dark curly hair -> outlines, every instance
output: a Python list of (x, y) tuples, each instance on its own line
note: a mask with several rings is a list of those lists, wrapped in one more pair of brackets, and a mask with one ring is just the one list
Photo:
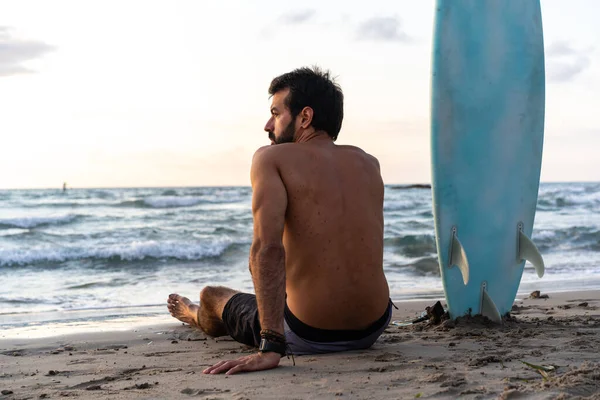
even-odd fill
[(323, 130), (335, 141), (342, 126), (343, 114), (343, 94), (341, 88), (330, 76), (330, 72), (321, 70), (318, 66), (311, 68), (303, 67), (281, 75), (273, 79), (268, 90), (271, 96), (278, 92), (289, 88), (290, 92), (285, 100), (285, 105), (290, 109), (293, 119), (299, 114), (304, 107), (309, 107), (313, 109), (312, 126), (317, 130)]

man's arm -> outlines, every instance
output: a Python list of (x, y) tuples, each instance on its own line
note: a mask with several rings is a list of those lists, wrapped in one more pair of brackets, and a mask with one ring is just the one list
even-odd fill
[[(268, 329), (284, 335), (283, 319), (285, 303), (285, 253), (282, 240), (287, 204), (287, 192), (276, 164), (274, 148), (265, 147), (258, 150), (253, 157), (251, 172), (251, 179), (253, 192), (252, 205), (254, 224), (253, 240), (250, 251), (250, 270), (255, 290), (261, 329)], [(230, 361), (222, 361), (202, 372), (214, 374), (227, 371), (227, 375), (242, 371), (255, 371), (273, 368), (278, 365), (281, 356), (277, 353), (269, 352), (255, 354)]]
[(254, 223), (253, 240), (250, 252), (250, 267), (256, 295), (261, 328), (271, 330), (283, 334), (283, 319), (285, 303), (285, 253), (282, 240), (287, 206), (287, 193), (275, 161), (273, 148), (268, 147), (258, 150), (254, 157), (251, 170), (251, 179), (253, 192), (252, 207)]

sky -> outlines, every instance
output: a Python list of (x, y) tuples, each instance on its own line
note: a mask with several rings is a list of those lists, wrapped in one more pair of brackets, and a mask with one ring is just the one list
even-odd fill
[[(250, 185), (249, 170), (254, 150), (270, 143), (263, 128), (269, 116), (268, 86), (272, 78), (297, 67), (317, 65), (330, 70), (345, 93), (345, 118), (337, 143), (357, 145), (379, 159), (385, 184), (430, 183), (430, 69), (435, 2), (431, 0), (312, 1), (290, 2), (260, 0), (247, 1), (55, 0), (2, 0), (0, 8), (0, 188), (54, 188), (66, 182), (69, 187), (129, 187)], [(541, 181), (600, 181), (600, 95), (599, 2), (595, 0), (541, 0), (546, 56), (546, 112)]]

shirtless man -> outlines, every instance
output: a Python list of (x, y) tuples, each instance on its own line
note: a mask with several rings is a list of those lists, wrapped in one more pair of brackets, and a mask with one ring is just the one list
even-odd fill
[(330, 78), (329, 73), (317, 69), (301, 68), (277, 77), (271, 82), (269, 93), (272, 97), (271, 116), (265, 127), (272, 144), (258, 149), (253, 158), (251, 174), (254, 227), (249, 264), (256, 295), (241, 293), (225, 287), (206, 286), (200, 293), (200, 307), (178, 294), (170, 294), (167, 306), (172, 316), (201, 330), (213, 337), (229, 335), (243, 344), (259, 347), (259, 352), (232, 361), (222, 361), (203, 371), (212, 374), (262, 370), (277, 367), (287, 348), (294, 354), (309, 354), (369, 348), (387, 326), (391, 317), (391, 304), (387, 282), (383, 270), (383, 205), (384, 189), (378, 161), (357, 147), (334, 144), (343, 122), (343, 95), (341, 89)]

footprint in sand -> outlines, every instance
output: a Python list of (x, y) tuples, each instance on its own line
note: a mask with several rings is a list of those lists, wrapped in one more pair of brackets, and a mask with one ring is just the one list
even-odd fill
[(230, 391), (229, 389), (219, 389), (215, 388), (211, 389), (200, 389), (186, 388), (180, 391), (182, 392), (180, 393), (192, 396), (208, 395), (231, 392)]

